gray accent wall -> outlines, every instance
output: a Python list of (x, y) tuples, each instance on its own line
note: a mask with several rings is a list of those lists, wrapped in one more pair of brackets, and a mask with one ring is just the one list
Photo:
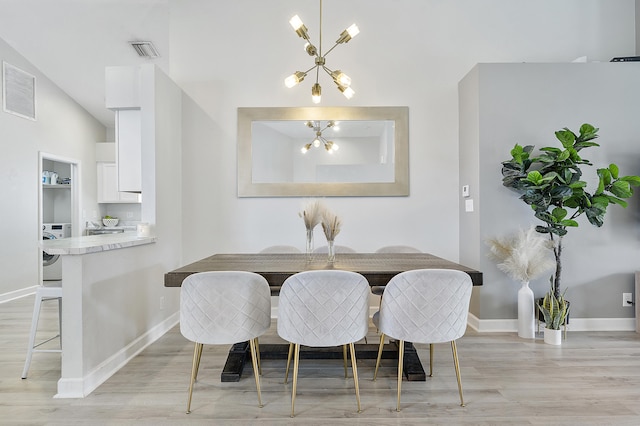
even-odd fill
[[(581, 154), (595, 164), (582, 175), (591, 190), (597, 181), (596, 168), (615, 163), (620, 166), (621, 174), (640, 174), (640, 133), (637, 126), (640, 107), (640, 63), (602, 63), (545, 64), (541, 63), (477, 64), (459, 83), (460, 143), (460, 185), (470, 185), (470, 197), (474, 202), (474, 212), (465, 212), (465, 198), (460, 197), (460, 262), (481, 270), (484, 274), (484, 286), (474, 290), (470, 312), (480, 319), (505, 319), (517, 317), (517, 292), (519, 285), (503, 274), (487, 256), (486, 238), (512, 233), (537, 222), (528, 206), (518, 199), (518, 194), (502, 186), (501, 162), (510, 158), (510, 151), (515, 144), (540, 146), (559, 145), (553, 132), (567, 126), (577, 133), (581, 124), (587, 122), (600, 128), (599, 147), (588, 149)], [(593, 319), (633, 318), (633, 308), (622, 308), (622, 292), (633, 292), (634, 272), (640, 268), (640, 189), (630, 201), (627, 209), (611, 206), (602, 228), (596, 228), (580, 217), (580, 228), (570, 230), (564, 240), (563, 277), (567, 298), (572, 302), (572, 318)], [(530, 283), (535, 295), (542, 296), (548, 287), (548, 277)]]

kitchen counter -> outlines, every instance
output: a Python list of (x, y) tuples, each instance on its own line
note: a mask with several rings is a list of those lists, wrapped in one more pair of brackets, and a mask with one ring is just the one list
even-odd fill
[(43, 240), (40, 247), (47, 253), (51, 255), (81, 255), (85, 254), (119, 249), (155, 243), (158, 238), (153, 236), (145, 237), (139, 237), (136, 232), (125, 232), (121, 233), (75, 237), (61, 239)]

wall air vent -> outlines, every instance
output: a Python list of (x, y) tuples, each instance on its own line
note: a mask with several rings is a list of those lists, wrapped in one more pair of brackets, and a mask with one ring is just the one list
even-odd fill
[(130, 41), (129, 43), (135, 50), (137, 54), (141, 57), (150, 59), (157, 58), (160, 56), (158, 52), (152, 43), (148, 41)]
[(8, 113), (32, 120), (36, 121), (36, 107), (35, 103), (36, 77), (8, 63), (3, 61), (2, 95), (3, 101), (3, 110)]

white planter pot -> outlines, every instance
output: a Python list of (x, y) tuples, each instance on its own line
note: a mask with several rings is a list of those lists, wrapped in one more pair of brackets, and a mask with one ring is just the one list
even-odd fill
[(562, 330), (554, 330), (546, 328), (544, 328), (544, 341), (546, 344), (557, 345), (561, 345), (562, 339)]
[(518, 336), (522, 338), (532, 339), (535, 338), (535, 316), (534, 295), (532, 291), (529, 287), (529, 282), (523, 282), (518, 294)]

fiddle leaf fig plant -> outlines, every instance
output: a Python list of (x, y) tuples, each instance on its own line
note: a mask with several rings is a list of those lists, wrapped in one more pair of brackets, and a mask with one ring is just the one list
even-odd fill
[(624, 200), (633, 196), (633, 188), (640, 185), (640, 176), (621, 176), (618, 166), (614, 164), (596, 170), (598, 181), (597, 187), (590, 192), (587, 188), (587, 182), (583, 180), (583, 168), (594, 164), (581, 156), (581, 151), (588, 148), (601, 146), (595, 141), (599, 129), (589, 124), (583, 124), (577, 134), (567, 128), (554, 132), (562, 147), (548, 146), (542, 147), (539, 154), (532, 156), (534, 145), (523, 146), (516, 144), (511, 151), (511, 159), (502, 162), (503, 185), (518, 192), (521, 200), (532, 208), (535, 217), (544, 223), (535, 227), (537, 232), (548, 235), (552, 242), (556, 265), (555, 273), (550, 278), (551, 290), (555, 300), (565, 300), (560, 291), (562, 266), (561, 259), (563, 238), (570, 229), (579, 227), (578, 217), (584, 215), (591, 224), (598, 227), (602, 227), (608, 206), (614, 203), (624, 208), (628, 203)]

